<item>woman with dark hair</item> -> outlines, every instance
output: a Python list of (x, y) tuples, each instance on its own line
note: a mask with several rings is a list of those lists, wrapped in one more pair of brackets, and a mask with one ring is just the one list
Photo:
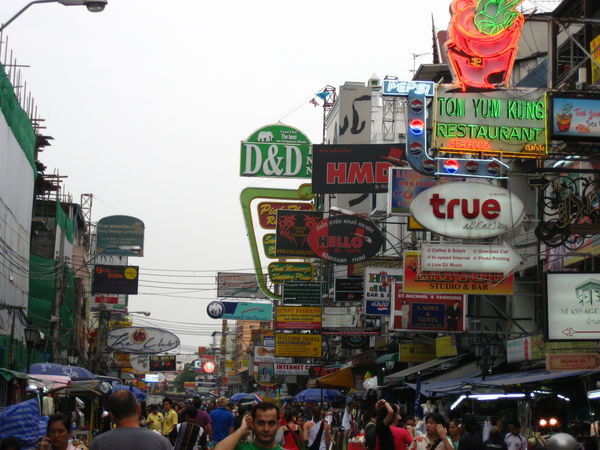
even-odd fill
[(426, 435), (415, 437), (415, 438), (409, 450), (455, 450), (449, 437), (447, 429), (445, 425), (445, 420), (441, 414), (437, 413), (430, 413), (425, 416)]
[(406, 429), (397, 426), (400, 419), (398, 406), (391, 404), (384, 400), (379, 400), (376, 405), (377, 415), (375, 429), (376, 437), (375, 446), (375, 450), (393, 450), (397, 449), (404, 450), (412, 443), (412, 438)]
[(279, 444), (286, 450), (300, 450), (303, 441), (302, 428), (296, 423), (296, 412), (289, 410), (284, 413), (285, 425), (281, 426), (280, 430), (282, 434), (282, 442)]
[(47, 436), (43, 438), (40, 444), (40, 450), (87, 450), (87, 447), (81, 444), (74, 445), (74, 443), (70, 440), (71, 436), (71, 420), (69, 416), (62, 414), (56, 414), (49, 417), (47, 428)]
[(448, 432), (450, 438), (453, 446), (455, 450), (457, 450), (460, 438), (461, 438), (461, 434), (460, 421), (457, 419), (453, 419), (449, 421)]

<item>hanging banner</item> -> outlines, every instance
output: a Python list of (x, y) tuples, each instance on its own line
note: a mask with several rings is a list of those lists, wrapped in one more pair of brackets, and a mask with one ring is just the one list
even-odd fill
[(260, 303), (213, 301), (208, 304), (207, 309), (207, 313), (212, 319), (235, 320), (247, 320), (268, 321), (272, 320), (273, 314), (273, 307), (272, 303)]
[(149, 370), (152, 372), (165, 372), (176, 371), (176, 355), (151, 355), (149, 361)]
[(312, 264), (308, 263), (282, 262), (274, 262), (269, 264), (268, 271), (269, 279), (274, 283), (283, 283), (287, 281), (314, 281), (314, 268)]
[(359, 302), (363, 301), (364, 295), (364, 278), (335, 278), (334, 302)]
[(259, 223), (262, 229), (275, 230), (277, 223), (276, 216), (278, 210), (309, 211), (313, 211), (315, 209), (313, 204), (309, 202), (260, 202), (257, 208)]
[(595, 98), (578, 98), (575, 92), (569, 98), (568, 93), (562, 93), (552, 98), (552, 135), (553, 139), (559, 139), (596, 142), (600, 141), (600, 99), (596, 94)]
[(512, 295), (514, 291), (514, 274), (506, 276), (501, 273), (477, 273), (455, 272), (427, 272), (422, 270), (421, 263), (421, 251), (404, 251), (404, 268), (403, 291), (409, 293), (448, 293), (471, 294), (500, 295)]
[(393, 282), (402, 282), (403, 274), (403, 269), (386, 268), (376, 267), (368, 267), (365, 271), (365, 278), (364, 285), (365, 289), (364, 296), (364, 311), (366, 315), (388, 316), (390, 313), (390, 302)]
[(410, 206), (414, 198), (426, 189), (439, 185), (441, 181), (431, 177), (424, 176), (413, 170), (400, 168), (391, 168), (389, 177), (388, 202), (388, 214), (397, 215), (410, 216)]
[(316, 366), (309, 364), (285, 364), (277, 363), (274, 365), (275, 375), (300, 375), (309, 376), (309, 372), (311, 368)]
[(147, 327), (129, 327), (116, 329), (109, 331), (106, 341), (106, 346), (116, 351), (126, 353), (132, 353), (149, 354), (162, 353), (172, 349), (180, 345), (179, 338), (172, 333), (162, 329)]
[(294, 281), (284, 281), (283, 302), (285, 305), (294, 304), (306, 306), (311, 305), (320, 305), (321, 301), (323, 284), (322, 282)]
[(357, 307), (341, 307), (338, 306), (334, 307), (323, 307), (322, 335), (377, 335), (381, 334), (381, 327), (365, 327), (361, 322)]

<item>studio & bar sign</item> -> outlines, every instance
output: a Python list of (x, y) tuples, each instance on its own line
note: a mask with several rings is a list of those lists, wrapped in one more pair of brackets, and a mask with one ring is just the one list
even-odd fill
[(123, 266), (101, 265), (95, 265), (92, 284), (92, 294), (123, 294), (136, 295), (138, 292), (138, 286), (139, 266)]

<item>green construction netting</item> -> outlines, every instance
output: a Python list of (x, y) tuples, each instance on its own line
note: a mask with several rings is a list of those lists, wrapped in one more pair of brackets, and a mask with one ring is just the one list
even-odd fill
[[(56, 295), (56, 262), (51, 259), (44, 258), (34, 255), (30, 255), (30, 271), (28, 315), (33, 325), (46, 334), (50, 331), (49, 327), (52, 310)], [(64, 287), (60, 312), (60, 322), (59, 335), (61, 345), (68, 347), (71, 343), (74, 335), (74, 316), (76, 296), (74, 273), (67, 267), (63, 267)]]
[(64, 229), (66, 239), (71, 243), (73, 243), (74, 235), (74, 223), (67, 215), (64, 211), (61, 205), (60, 201), (57, 200), (56, 205), (56, 216), (57, 226), (60, 226), (63, 231)]
[(34, 153), (36, 138), (34, 130), (30, 121), (27, 115), (20, 105), (14, 93), (13, 87), (5, 72), (4, 67), (0, 63), (0, 108), (5, 118), (8, 125), (24, 153), (32, 168), (34, 176), (38, 175), (34, 160)]

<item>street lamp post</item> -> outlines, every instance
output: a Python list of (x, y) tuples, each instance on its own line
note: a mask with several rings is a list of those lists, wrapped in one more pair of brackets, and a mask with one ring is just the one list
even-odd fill
[(0, 33), (24, 12), (30, 7), (35, 4), (48, 3), (59, 3), (66, 6), (86, 6), (89, 12), (99, 12), (103, 11), (107, 3), (107, 0), (33, 0), (27, 4), (7, 21), (3, 23), (0, 27)]

